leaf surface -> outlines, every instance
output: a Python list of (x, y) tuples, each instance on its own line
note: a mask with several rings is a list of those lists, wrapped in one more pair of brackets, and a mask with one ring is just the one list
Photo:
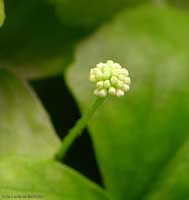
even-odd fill
[(47, 158), (52, 157), (55, 152), (59, 146), (59, 140), (52, 126), (49, 118), (47, 114), (43, 108), (41, 104), (32, 90), (25, 82), (18, 79), (11, 73), (4, 69), (0, 69), (0, 157), (5, 157), (8, 155), (31, 155), (42, 158)]
[(1, 27), (4, 21), (5, 17), (4, 8), (4, 4), (3, 0), (0, 0), (0, 27)]
[(83, 34), (83, 30), (78, 30), (65, 27), (55, 15), (55, 11), (54, 7), (48, 4), (46, 0), (30, 0), (32, 1), (18, 0), (16, 1), (8, 0), (6, 2), (6, 7), (7, 17), (5, 25), (0, 29), (0, 67), (10, 68), (23, 77), (28, 79), (41, 78), (41, 77), (54, 75), (63, 72), (67, 65), (72, 59), (72, 55), (74, 47)]
[(64, 0), (48, 0), (51, 2), (56, 6), (56, 8), (58, 15), (64, 24), (65, 24), (71, 27), (83, 27), (88, 29), (93, 28), (97, 26), (110, 19), (117, 14), (117, 13), (125, 8), (134, 7), (139, 5), (143, 3), (150, 2), (149, 0), (142, 0), (144, 1), (136, 0), (97, 0), (93, 1), (83, 0), (68, 0), (70, 1)]
[(0, 192), (1, 194), (0, 199), (6, 199), (1, 197), (9, 195), (13, 197), (20, 196), (25, 199), (31, 199), (32, 194), (34, 199), (59, 200), (76, 200), (80, 199), (101, 200), (106, 200), (108, 199), (105, 193), (101, 188), (78, 173), (70, 168), (59, 163), (51, 160), (41, 161), (33, 159), (29, 159), (20, 157), (12, 157), (14, 158), (5, 159), (0, 161)]
[[(171, 164), (172, 160), (177, 159), (177, 154), (188, 139), (189, 97), (189, 68), (188, 66), (189, 60), (188, 56), (189, 46), (188, 34), (189, 30), (189, 17), (181, 12), (169, 7), (157, 7), (147, 6), (127, 11), (122, 13), (111, 23), (101, 29), (95, 34), (87, 40), (80, 44), (77, 50), (76, 59), (75, 63), (68, 69), (67, 77), (67, 81), (83, 112), (90, 106), (94, 98), (92, 91), (95, 86), (88, 82), (89, 70), (98, 63), (111, 59), (128, 68), (132, 80), (131, 91), (124, 97), (119, 99), (114, 97), (109, 97), (101, 107), (89, 124), (89, 129), (93, 140), (97, 158), (107, 189), (116, 200), (126, 200), (144, 199), (152, 192), (156, 182), (160, 181), (159, 186), (156, 192), (159, 193), (157, 198), (152, 195), (149, 199), (171, 199), (171, 192), (174, 187), (176, 194), (173, 200), (185, 199), (188, 194), (189, 177), (188, 170), (188, 158), (183, 160), (183, 172), (177, 170), (182, 163), (176, 162), (175, 165)], [(169, 175), (167, 173), (164, 182), (160, 175), (166, 170), (169, 165), (171, 165), (172, 171), (169, 176), (176, 179), (167, 186), (166, 182)], [(164, 196), (163, 193), (170, 192), (168, 196)], [(182, 181), (184, 173), (186, 178)]]

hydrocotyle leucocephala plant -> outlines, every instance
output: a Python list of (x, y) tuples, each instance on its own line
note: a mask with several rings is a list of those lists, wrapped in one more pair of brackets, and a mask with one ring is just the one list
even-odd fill
[(93, 83), (95, 83), (94, 95), (97, 96), (96, 100), (88, 110), (88, 111), (83, 114), (83, 115), (75, 125), (69, 132), (63, 141), (59, 149), (55, 155), (56, 160), (62, 160), (64, 157), (69, 148), (77, 137), (81, 135), (83, 129), (87, 126), (88, 122), (95, 112), (99, 107), (105, 99), (105, 97), (110, 96), (120, 97), (124, 96), (126, 92), (128, 92), (130, 88), (131, 80), (129, 76), (129, 73), (127, 69), (123, 67), (118, 63), (113, 62), (112, 60), (109, 60), (105, 63), (101, 63), (97, 64), (94, 68), (90, 69), (89, 81)]

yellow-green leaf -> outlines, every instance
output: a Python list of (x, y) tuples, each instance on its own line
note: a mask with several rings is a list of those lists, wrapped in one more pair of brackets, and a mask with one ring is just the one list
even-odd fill
[(0, 69), (0, 158), (5, 157), (9, 155), (31, 155), (42, 158), (51, 158), (59, 146), (59, 140), (52, 126), (49, 118), (47, 114), (43, 108), (41, 104), (32, 90), (26, 82), (19, 80), (16, 76), (9, 72), (4, 69)]
[(84, 177), (77, 172), (64, 165), (63, 165), (52, 160), (48, 160), (44, 161), (20, 157), (14, 157), (6, 159), (0, 161), (0, 199), (4, 199), (12, 197), (24, 199), (30, 199), (61, 200), (78, 200), (82, 199), (87, 200), (108, 200), (107, 196), (103, 190), (95, 184)]
[(0, 27), (1, 27), (4, 21), (5, 17), (4, 8), (4, 4), (3, 0), (0, 0)]

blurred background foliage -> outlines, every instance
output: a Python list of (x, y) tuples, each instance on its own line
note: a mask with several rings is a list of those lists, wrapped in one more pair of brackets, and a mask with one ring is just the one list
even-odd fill
[[(6, 14), (7, 12), (6, 22), (0, 33), (0, 47), (1, 45), (0, 54), (1, 64), (2, 66), (11, 68), (26, 78), (32, 79), (44, 76), (57, 74), (63, 71), (69, 63), (73, 60), (75, 47), (78, 42), (88, 36), (93, 32), (101, 25), (109, 20), (118, 13), (124, 9), (128, 10), (148, 3), (157, 4), (165, 3), (167, 1), (151, 0), (117, 0), (119, 1), (111, 0), (95, 1), (81, 0), (77, 1), (57, 0), (40, 0), (42, 1), (32, 0), (28, 2), (23, 0), (15, 1), (6, 0)], [(176, 1), (170, 0), (169, 3), (178, 7), (186, 8), (187, 4), (187, 1)]]
[(169, 3), (172, 5), (177, 6), (175, 7), (180, 8), (187, 11), (187, 10), (189, 7), (189, 1), (185, 0), (180, 0), (182, 1), (178, 0), (169, 0)]
[(1, 0), (0, 3), (0, 27), (1, 27), (4, 21), (5, 16), (3, 15), (5, 15), (4, 12), (4, 4), (3, 0)]
[(58, 16), (60, 16), (64, 24), (73, 27), (82, 27), (88, 29), (92, 29), (105, 22), (113, 16), (115, 15), (122, 10), (126, 8), (129, 8), (134, 7), (151, 1), (147, 0), (142, 1), (138, 0), (116, 0), (118, 1), (110, 0), (96, 1), (80, 0), (76, 2), (73, 0), (68, 1), (64, 0), (50, 0), (56, 7), (57, 12)]
[[(94, 99), (92, 92), (92, 86), (87, 82), (89, 68), (102, 61), (112, 59), (127, 67), (131, 73), (132, 82), (132, 89), (126, 98), (116, 100), (110, 98), (95, 116), (82, 136), (74, 143), (63, 162), (80, 172), (106, 189), (116, 200), (134, 199), (148, 200), (188, 200), (189, 196), (188, 126), (189, 110), (189, 61), (188, 57), (189, 45), (188, 35), (189, 31), (189, 18), (188, 14), (189, 2), (185, 0), (98, 0), (94, 1), (84, 0), (33, 0), (29, 1), (21, 0), (4, 0), (5, 6), (6, 20), (0, 31), (0, 132), (0, 153), (1, 157), (12, 154), (17, 156), (21, 154), (37, 157), (49, 158), (53, 154), (60, 142), (56, 132), (62, 139)], [(20, 159), (7, 160), (0, 164), (2, 180), (0, 184), (0, 188), (7, 186), (11, 174), (15, 175), (11, 187), (16, 188), (24, 182), (28, 187), (34, 184), (39, 192), (45, 188), (36, 186), (49, 184), (48, 190), (55, 190), (62, 195), (61, 191), (65, 190), (69, 200), (69, 195), (73, 193), (72, 199), (77, 200), (81, 190), (87, 191), (79, 198), (99, 200), (107, 199), (101, 190), (70, 170), (66, 168), (62, 168), (54, 163), (46, 164)], [(3, 1), (0, 0), (0, 25), (4, 23), (4, 10)], [(33, 167), (40, 176), (51, 174), (48, 180), (39, 181), (37, 176), (33, 171)], [(65, 178), (70, 184), (71, 188), (64, 185), (66, 183), (53, 178), (52, 174)], [(47, 111), (56, 130), (54, 130), (39, 100), (43, 103), (44, 107)], [(48, 199), (63, 199), (58, 195), (51, 194)], [(11, 70), (15, 74), (10, 74), (5, 69)], [(42, 173), (45, 164), (46, 174)], [(16, 167), (11, 167), (14, 162)], [(61, 185), (54, 189), (57, 184)]]

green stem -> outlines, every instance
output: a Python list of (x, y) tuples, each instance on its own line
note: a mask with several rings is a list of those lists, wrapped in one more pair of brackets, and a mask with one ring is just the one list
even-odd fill
[(64, 157), (69, 148), (75, 140), (76, 138), (80, 136), (84, 128), (87, 126), (88, 122), (98, 108), (102, 103), (104, 99), (105, 98), (97, 98), (96, 100), (91, 107), (79, 120), (76, 124), (69, 132), (63, 141), (59, 149), (55, 155), (55, 159), (58, 160), (62, 160)]

